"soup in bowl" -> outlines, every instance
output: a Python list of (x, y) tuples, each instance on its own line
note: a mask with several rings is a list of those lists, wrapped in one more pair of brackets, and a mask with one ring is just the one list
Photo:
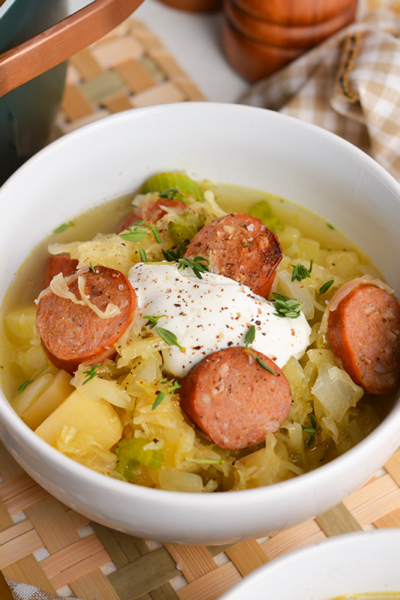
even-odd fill
[[(195, 103), (131, 111), (87, 127), (49, 146), (20, 169), (1, 190), (4, 321), (2, 360), (2, 439), (26, 471), (60, 500), (97, 521), (140, 536), (163, 541), (190, 543), (221, 543), (256, 537), (285, 528), (327, 510), (365, 482), (395, 450), (400, 426), (396, 401), (397, 367), (389, 375), (395, 379), (378, 390), (356, 375), (333, 340), (337, 327), (323, 322), (326, 309), (350, 283), (349, 294), (371, 288), (391, 304), (400, 282), (392, 259), (397, 251), (398, 185), (371, 159), (343, 141), (319, 129), (270, 112), (246, 107)], [(92, 313), (96, 297), (106, 298), (94, 319), (106, 331), (118, 321), (117, 333), (98, 343), (93, 329), (71, 328), (83, 310)], [(233, 386), (234, 409), (219, 403), (218, 386)], [(73, 261), (72, 271), (43, 271), (49, 260)], [(245, 266), (230, 258), (237, 253), (238, 239)], [(84, 352), (77, 359), (70, 350), (78, 341)], [(65, 318), (69, 335), (59, 337)], [(90, 294), (85, 286), (91, 278), (95, 280)], [(37, 404), (41, 386), (47, 396)], [(254, 248), (262, 248), (262, 264)], [(192, 335), (200, 327), (205, 337)]]

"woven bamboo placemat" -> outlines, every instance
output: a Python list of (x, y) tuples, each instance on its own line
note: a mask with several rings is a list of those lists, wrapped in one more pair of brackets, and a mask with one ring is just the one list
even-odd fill
[(56, 135), (65, 134), (83, 125), (114, 113), (129, 109), (157, 104), (188, 101), (202, 101), (206, 99), (197, 86), (182, 69), (157, 36), (142, 23), (129, 18), (103, 39), (70, 59), (67, 74), (67, 81), (61, 109), (56, 125), (57, 129)]
[(0, 568), (7, 578), (37, 586), (45, 590), (62, 595), (74, 594), (83, 600), (215, 600), (252, 571), (272, 559), (292, 550), (334, 535), (363, 529), (400, 527), (400, 453), (396, 453), (369, 482), (339, 505), (323, 515), (265, 539), (242, 542), (229, 546), (218, 547), (163, 545), (126, 535), (89, 521), (52, 497), (26, 474), (0, 444)]
[[(52, 497), (29, 477), (0, 444), (0, 568), (9, 579), (30, 584), (60, 595), (75, 595), (83, 600), (215, 600), (244, 577), (263, 564), (286, 552), (333, 535), (362, 529), (400, 527), (400, 453), (393, 456), (379, 473), (343, 503), (326, 514), (268, 538), (218, 547), (163, 545), (126, 535), (90, 522)], [(68, 69), (67, 87), (57, 122), (57, 137), (87, 123), (129, 108), (176, 101), (206, 100), (197, 86), (184, 72), (156, 35), (138, 21), (128, 20), (101, 41), (71, 59)]]

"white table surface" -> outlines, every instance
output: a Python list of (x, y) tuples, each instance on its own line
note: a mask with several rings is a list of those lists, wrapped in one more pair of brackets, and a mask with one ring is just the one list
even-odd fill
[[(171, 8), (156, 0), (144, 0), (143, 4), (133, 13), (133, 17), (142, 22), (158, 35), (167, 49), (174, 55), (180, 65), (197, 85), (209, 101), (235, 103), (249, 89), (250, 84), (239, 75), (230, 65), (225, 57), (221, 43), (221, 12), (213, 13), (195, 13)], [(68, 0), (71, 13), (89, 4), (89, 0)]]

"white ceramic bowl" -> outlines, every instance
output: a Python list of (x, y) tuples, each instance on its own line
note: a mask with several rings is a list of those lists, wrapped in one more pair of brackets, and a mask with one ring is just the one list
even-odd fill
[(399, 567), (400, 529), (390, 529), (355, 533), (338, 536), (291, 552), (271, 561), (244, 579), (219, 600), (292, 600), (331, 600), (340, 595), (382, 592), (400, 592), (400, 571)]
[[(209, 178), (218, 182), (233, 183), (271, 192), (301, 204), (317, 213), (339, 228), (369, 254), (400, 295), (400, 271), (395, 257), (400, 256), (400, 187), (376, 162), (343, 140), (321, 129), (275, 113), (252, 107), (206, 103), (185, 103), (132, 110), (96, 122), (60, 139), (36, 155), (14, 174), (0, 191), (0, 261), (1, 267), (0, 300), (4, 295), (16, 271), (35, 246), (57, 226), (83, 210), (137, 188), (148, 176), (160, 171), (185, 170), (195, 179)], [(216, 544), (254, 538), (292, 526), (331, 508), (364, 483), (394, 453), (400, 439), (400, 403), (396, 404), (389, 416), (369, 437), (342, 457), (315, 471), (286, 482), (254, 490), (206, 495), (184, 494), (148, 489), (102, 476), (66, 458), (37, 437), (16, 415), (4, 397), (0, 397), (0, 437), (23, 468), (41, 485), (66, 504), (96, 521), (141, 537), (169, 542)]]

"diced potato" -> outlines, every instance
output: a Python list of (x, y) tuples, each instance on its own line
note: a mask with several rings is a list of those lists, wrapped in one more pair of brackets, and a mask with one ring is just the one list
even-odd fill
[[(28, 426), (35, 430), (44, 420), (48, 418), (53, 411), (57, 409), (60, 405), (74, 390), (70, 382), (71, 376), (66, 372), (61, 369), (56, 375), (51, 382), (49, 387), (46, 389), (30, 403), (22, 413), (21, 417)], [(30, 389), (28, 387), (26, 391)]]
[(37, 435), (56, 448), (57, 442), (57, 438), (61, 436), (64, 427), (70, 428), (78, 434), (82, 432), (93, 439), (93, 443), (104, 449), (108, 450), (118, 442), (122, 434), (122, 425), (118, 415), (112, 406), (108, 403), (102, 400), (94, 402), (84, 400), (76, 389), (36, 430)]
[(16, 310), (6, 315), (5, 320), (5, 325), (7, 336), (10, 342), (14, 342), (20, 345), (28, 343), (37, 333), (35, 325), (36, 317), (36, 306), (32, 305), (23, 309)]
[(35, 380), (26, 381), (23, 385), (23, 391), (18, 391), (22, 389), (21, 385), (11, 403), (14, 409), (20, 417), (50, 386), (54, 378), (53, 374), (47, 373)]

